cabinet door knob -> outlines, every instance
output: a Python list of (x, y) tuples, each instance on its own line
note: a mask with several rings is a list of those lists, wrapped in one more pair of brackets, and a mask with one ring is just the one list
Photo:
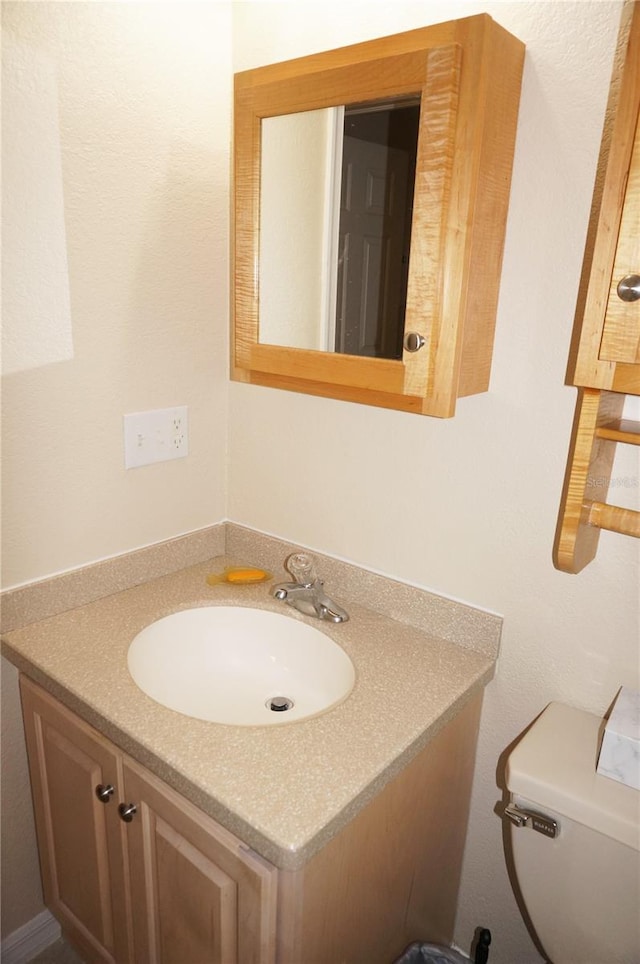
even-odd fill
[(113, 785), (109, 784), (98, 784), (95, 788), (95, 793), (98, 799), (103, 803), (108, 803), (111, 797), (115, 791)]
[(118, 812), (121, 819), (125, 822), (131, 822), (134, 816), (137, 811), (136, 805), (132, 803), (129, 804), (121, 803), (118, 808)]
[(640, 299), (640, 275), (636, 274), (630, 274), (621, 279), (617, 286), (617, 293), (619, 298), (626, 302), (633, 302)]
[(406, 351), (411, 352), (417, 352), (425, 344), (425, 340), (423, 336), (416, 332), (407, 332), (404, 337), (403, 344)]

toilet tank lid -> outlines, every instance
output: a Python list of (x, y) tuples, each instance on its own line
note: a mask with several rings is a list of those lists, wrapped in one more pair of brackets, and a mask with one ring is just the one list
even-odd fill
[(604, 720), (596, 715), (555, 702), (550, 704), (525, 734), (510, 754), (506, 766), (506, 781), (509, 791), (537, 805), (542, 812), (546, 808), (640, 851), (640, 792), (598, 773), (596, 769)]

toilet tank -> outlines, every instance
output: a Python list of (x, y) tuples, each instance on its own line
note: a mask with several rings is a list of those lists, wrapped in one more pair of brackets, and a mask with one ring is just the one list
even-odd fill
[(519, 891), (541, 945), (553, 964), (640, 964), (640, 792), (596, 773), (599, 744), (604, 721), (598, 716), (557, 703), (551, 703), (510, 753), (506, 769), (507, 788), (516, 807), (542, 814), (557, 823), (557, 835), (552, 837), (553, 823), (529, 821), (543, 830), (539, 833), (531, 826), (511, 826), (511, 853)]

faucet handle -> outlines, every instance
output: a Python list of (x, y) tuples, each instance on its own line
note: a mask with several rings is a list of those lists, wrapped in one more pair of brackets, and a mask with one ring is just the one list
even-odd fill
[(315, 567), (315, 562), (313, 556), (303, 553), (294, 553), (287, 558), (286, 563), (286, 568), (298, 584), (309, 586), (313, 584), (317, 578)]

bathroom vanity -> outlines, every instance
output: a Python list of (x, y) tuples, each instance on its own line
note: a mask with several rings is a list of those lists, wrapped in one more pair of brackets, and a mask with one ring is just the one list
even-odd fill
[(21, 689), (46, 903), (87, 961), (171, 961), (260, 962), (273, 960), (277, 871), (239, 840), (142, 767), (58, 701), (23, 677)]
[(241, 964), (353, 961), (389, 962), (418, 934), (451, 939), (467, 815), (479, 706), (477, 698), (397, 777), (326, 846), (299, 870), (280, 870), (179, 794), (24, 676), (21, 687), (46, 902), (86, 961)]
[[(449, 616), (436, 615), (444, 634), (461, 634), (462, 646), (417, 626), (416, 612), (440, 598), (370, 574), (375, 597), (393, 614), (411, 597), (418, 608), (403, 613), (407, 622), (377, 612), (352, 597), (359, 571), (338, 562), (329, 585), (352, 616), (347, 624), (326, 626), (294, 612), (291, 617), (319, 625), (350, 655), (357, 679), (350, 697), (324, 714), (277, 726), (230, 726), (194, 719), (159, 705), (138, 689), (127, 671), (127, 650), (137, 631), (163, 615), (196, 606), (223, 604), (281, 610), (266, 585), (252, 587), (206, 586), (206, 574), (226, 563), (224, 558), (186, 568), (6, 634), (3, 652), (21, 671), (21, 690), (46, 903), (86, 961), (246, 964), (335, 964), (340, 961), (388, 964), (415, 938), (450, 941), (452, 936), (483, 687), (493, 675), (496, 654), (481, 636), (499, 631), (499, 618), (447, 600)], [(347, 574), (340, 592), (340, 566)]]

